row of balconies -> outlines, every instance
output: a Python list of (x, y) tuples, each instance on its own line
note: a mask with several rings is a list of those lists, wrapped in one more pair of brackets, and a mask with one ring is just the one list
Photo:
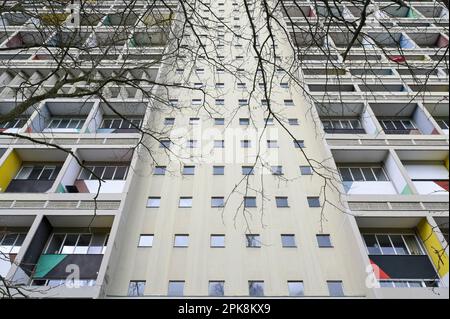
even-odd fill
[(316, 103), (316, 107), (324, 129), (327, 134), (353, 134), (364, 135), (366, 134), (379, 136), (380, 132), (389, 135), (449, 135), (449, 120), (448, 105), (445, 103), (430, 103), (426, 104), (405, 102), (391, 103), (341, 103), (337, 102), (335, 103)]
[(124, 191), (128, 175), (132, 152), (126, 149), (121, 151), (116, 149), (79, 149), (74, 152), (84, 167), (82, 167), (76, 159), (61, 151), (53, 150), (10, 149), (4, 152), (0, 160), (0, 193), (65, 193), (120, 194)]
[[(116, 103), (112, 102), (107, 104), (102, 103), (84, 102), (45, 102), (35, 110), (26, 112), (19, 118), (0, 124), (0, 131), (7, 133), (27, 133), (78, 134), (135, 133), (139, 133), (142, 126), (147, 106), (143, 103)], [(4, 115), (13, 110), (16, 104), (13, 102), (10, 103), (4, 102), (0, 104), (0, 114)]]

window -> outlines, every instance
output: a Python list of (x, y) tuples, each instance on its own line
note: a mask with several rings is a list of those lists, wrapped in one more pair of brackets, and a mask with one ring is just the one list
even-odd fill
[(292, 118), (293, 119), (288, 119), (289, 125), (295, 126), (299, 125), (299, 123), (298, 119)]
[(0, 123), (0, 130), (7, 129), (19, 129), (23, 127), (26, 124), (27, 120), (25, 119), (15, 119), (4, 123)]
[(160, 207), (161, 197), (149, 197), (147, 201), (147, 207), (150, 208), (158, 208)]
[(165, 148), (167, 149), (171, 147), (171, 141), (169, 140), (161, 140), (160, 143), (160, 148)]
[(46, 250), (46, 254), (50, 254), (54, 255), (59, 254), (103, 254), (106, 248), (107, 243), (108, 239), (108, 234), (104, 233), (83, 234), (73, 233), (53, 233), (48, 243)]
[(184, 294), (184, 286), (185, 282), (183, 281), (169, 281), (168, 292), (168, 296), (172, 296), (174, 297), (179, 296), (183, 296)]
[(286, 99), (288, 100), (284, 100), (284, 105), (287, 107), (291, 107), (295, 106), (294, 101), (291, 99)]
[(266, 118), (265, 123), (267, 126), (273, 126), (274, 124), (274, 119), (272, 118)]
[[(142, 124), (142, 119), (136, 118), (123, 119), (121, 118), (105, 118), (102, 123), (100, 127), (100, 129), (111, 129), (120, 130), (127, 129), (140, 128)], [(64, 120), (62, 121), (66, 121), (68, 120)], [(81, 120), (76, 120), (79, 121)]]
[(180, 197), (179, 202), (179, 208), (190, 208), (192, 207), (192, 203), (193, 201), (192, 197)]
[(225, 124), (225, 122), (224, 118), (215, 118), (215, 125), (221, 126)]
[(208, 288), (208, 292), (209, 296), (215, 297), (219, 297), (224, 296), (224, 286), (225, 282), (223, 281), (210, 281), (209, 284)]
[(267, 143), (268, 148), (278, 148), (278, 141), (274, 140), (268, 140)]
[[(47, 127), (49, 129), (75, 129), (80, 130), (83, 126), (86, 120), (82, 119), (72, 118), (52, 118)], [(118, 128), (122, 128), (121, 126), (127, 126), (123, 128), (128, 128), (129, 128), (130, 124), (129, 122), (120, 120), (113, 120), (121, 122), (114, 126), (119, 126)], [(113, 124), (109, 123), (110, 122), (114, 122), (111, 120), (104, 120), (101, 128), (105, 128), (104, 125), (106, 125), (105, 121), (111, 125)], [(140, 125), (140, 121), (137, 123), (139, 128)], [(111, 127), (106, 127), (109, 128)]]
[(244, 197), (244, 207), (247, 208), (255, 208), (256, 206), (256, 197)]
[(225, 103), (224, 99), (216, 99), (215, 102), (216, 105), (219, 106), (224, 106), (225, 104)]
[(294, 140), (294, 147), (297, 148), (305, 148), (305, 144), (303, 140)]
[(154, 170), (154, 175), (165, 175), (166, 173), (166, 166), (156, 166)]
[(313, 170), (311, 166), (301, 166), (300, 169), (302, 175), (313, 175)]
[(327, 281), (328, 291), (329, 289), (329, 295), (333, 297), (340, 297), (344, 296), (343, 286), (342, 281)]
[(144, 292), (146, 284), (146, 281), (130, 281), (128, 291), (128, 296), (131, 297), (139, 297), (144, 296)]
[(316, 235), (317, 240), (319, 248), (331, 248), (333, 247), (331, 241), (330, 235), (326, 234), (322, 234), (320, 235)]
[(276, 206), (279, 208), (285, 208), (289, 207), (288, 201), (288, 197), (276, 197)]
[(260, 235), (256, 234), (248, 234), (250, 235), (246, 235), (246, 247), (251, 248), (260, 248), (261, 246)]
[(153, 245), (153, 243), (154, 235), (140, 235), (138, 247), (152, 247)]
[(301, 281), (288, 281), (288, 286), (289, 296), (294, 297), (304, 296), (304, 283)]
[(225, 246), (225, 235), (211, 235), (210, 240), (210, 246), (213, 248), (224, 248)]
[(379, 182), (390, 181), (383, 167), (379, 166), (372, 167), (338, 167), (343, 182), (347, 182), (351, 181), (352, 182), (375, 181)]
[(19, 251), (25, 239), (26, 235), (25, 233), (15, 233), (9, 232), (4, 234), (0, 232), (0, 260), (2, 260), (3, 255), (2, 257), (1, 253), (8, 255), (9, 254), (18, 254)]
[(247, 106), (248, 104), (248, 100), (246, 99), (239, 99), (238, 103), (240, 107), (241, 106)]
[(34, 166), (25, 165), (21, 169), (17, 175), (16, 174), (15, 180), (55, 180), (58, 175), (61, 168), (60, 166), (55, 166), (51, 165), (47, 166)]
[(184, 166), (183, 169), (183, 175), (195, 175), (195, 166)]
[(369, 255), (425, 255), (424, 251), (423, 251), (419, 241), (414, 234), (364, 234), (363, 237)]
[(189, 125), (194, 125), (192, 126), (196, 125), (199, 125), (200, 123), (200, 118), (190, 118), (189, 121)]
[(249, 140), (241, 140), (241, 147), (244, 148), (250, 148), (251, 146), (251, 141)]
[(264, 296), (264, 281), (249, 281), (249, 296), (256, 297), (260, 297)]
[(295, 235), (291, 234), (283, 234), (281, 235), (282, 247), (285, 248), (293, 248), (297, 247), (295, 237)]
[(212, 197), (211, 200), (211, 207), (214, 208), (219, 208), (224, 207), (224, 197)]
[(223, 166), (213, 166), (213, 175), (224, 175), (224, 173), (225, 167)]
[(381, 120), (380, 123), (384, 130), (387, 131), (408, 131), (417, 129), (415, 125), (411, 120), (407, 119), (396, 119), (394, 120), (388, 119), (384, 120)]
[(449, 119), (447, 119), (443, 118), (445, 119), (440, 118), (442, 119), (436, 119), (436, 121), (440, 128), (444, 130), (449, 130), (450, 126), (449, 121)]
[(330, 131), (349, 130), (360, 130), (364, 129), (359, 119), (323, 119), (322, 122), (323, 128), (324, 126), (325, 131)]
[(282, 82), (284, 83), (280, 83), (280, 87), (286, 89), (290, 88), (289, 87), (289, 83), (288, 83)]
[(179, 105), (179, 100), (177, 99), (169, 99), (169, 105), (172, 107), (178, 107)]
[(202, 99), (192, 99), (191, 103), (193, 106), (197, 106), (202, 104)]
[(239, 120), (239, 124), (244, 126), (248, 126), (250, 124), (250, 120), (247, 118), (240, 118)]
[(283, 175), (283, 167), (281, 166), (271, 166), (271, 173), (274, 175)]
[(128, 166), (116, 166), (110, 165), (106, 166), (100, 165), (89, 165), (82, 169), (78, 177), (78, 180), (96, 180), (99, 178), (103, 180), (126, 180), (127, 175), (128, 171)]
[(188, 140), (187, 143), (187, 148), (197, 148), (198, 146), (198, 141), (196, 140)]
[(252, 166), (243, 166), (242, 169), (242, 175), (254, 175), (254, 167)]
[(307, 199), (309, 207), (314, 208), (316, 208), (321, 207), (320, 198), (318, 197), (307, 197)]
[(225, 148), (225, 141), (223, 140), (215, 140), (214, 143), (214, 148)]
[(187, 248), (189, 244), (189, 235), (175, 235), (174, 240), (174, 247), (183, 248)]

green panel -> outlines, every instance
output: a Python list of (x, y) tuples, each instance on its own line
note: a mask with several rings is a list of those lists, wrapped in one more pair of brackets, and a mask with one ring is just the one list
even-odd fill
[(410, 8), (408, 11), (408, 13), (407, 17), (410, 18), (417, 18), (417, 17), (413, 9)]
[(64, 193), (66, 192), (64, 186), (61, 184), (59, 184), (59, 185), (56, 192), (59, 193)]
[(413, 194), (411, 189), (410, 189), (409, 185), (406, 185), (402, 192), (402, 195), (411, 195)]
[(42, 278), (46, 275), (55, 267), (67, 257), (67, 255), (41, 255), (37, 264), (35, 272), (33, 278)]

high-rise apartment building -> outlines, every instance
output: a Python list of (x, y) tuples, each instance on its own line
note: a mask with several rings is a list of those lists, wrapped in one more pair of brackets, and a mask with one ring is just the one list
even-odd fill
[[(266, 26), (264, 2), (229, 0), (205, 1), (194, 9), (180, 2), (168, 2), (157, 7), (152, 1), (135, 1), (130, 15), (126, 1), (84, 1), (94, 8), (78, 17), (71, 1), (61, 2), (56, 8), (31, 1), (11, 1), (0, 12), (0, 115), (8, 114), (24, 101), (58, 86), (68, 70), (58, 71), (51, 53), (70, 36), (71, 24), (78, 24), (76, 43), (66, 54), (79, 63), (74, 70), (90, 70), (90, 77), (57, 88), (60, 95), (37, 102), (0, 126), (0, 276), (32, 296), (107, 298), (136, 297), (231, 297), (448, 298), (448, 173), (449, 169), (448, 44), (448, 9), (438, 1), (407, 1), (403, 6), (387, 1), (369, 1), (366, 8), (351, 1), (328, 7), (324, 1), (284, 1), (275, 8), (271, 29)], [(106, 83), (102, 92), (85, 98), (77, 89), (122, 73), (129, 79), (143, 82)], [(369, 13), (362, 34), (355, 38), (338, 20), (359, 22), (363, 11)], [(194, 33), (181, 17), (195, 12), (204, 19)], [(43, 24), (68, 26), (55, 33), (41, 32)], [(39, 15), (28, 15), (12, 10), (17, 2)], [(40, 83), (36, 90), (23, 91), (23, 83)], [(158, 9), (158, 16), (148, 15), (150, 5)], [(169, 31), (153, 23), (163, 20)], [(104, 51), (99, 43), (115, 43)], [(179, 53), (170, 55), (176, 43)], [(180, 39), (172, 38), (183, 30)]]

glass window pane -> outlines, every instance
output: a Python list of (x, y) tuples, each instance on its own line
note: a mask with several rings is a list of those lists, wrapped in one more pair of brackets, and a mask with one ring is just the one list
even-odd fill
[[(103, 175), (103, 173), (105, 169), (105, 167), (99, 166), (95, 167), (94, 167), (93, 171), (94, 173), (91, 177), (92, 180), (100, 178), (101, 179)], [(95, 173), (95, 177), (94, 175)]]
[(59, 254), (64, 240), (65, 236), (64, 234), (54, 234), (52, 237), (50, 244), (49, 244), (47, 249), (46, 254)]
[(183, 170), (183, 174), (186, 175), (195, 175), (195, 166), (184, 166)]
[(127, 177), (127, 173), (128, 167), (124, 166), (120, 166), (116, 168), (116, 171), (114, 176), (114, 180), (125, 180)]
[(423, 255), (423, 253), (419, 243), (415, 235), (404, 235), (403, 237), (409, 250), (411, 255)]
[(245, 175), (253, 175), (254, 173), (254, 167), (250, 166), (246, 166), (242, 167), (242, 174)]
[(224, 175), (224, 170), (225, 170), (224, 166), (214, 166), (213, 169), (213, 174), (216, 175)]
[(52, 174), (54, 170), (54, 168), (48, 168), (48, 167), (43, 169), (40, 176), (39, 175), (39, 180), (49, 180), (52, 175)]
[(376, 181), (376, 179), (371, 168), (362, 168), (362, 171), (364, 175), (366, 181)]
[(330, 235), (316, 235), (317, 239), (318, 245), (320, 248), (328, 248), (332, 247), (332, 245)]
[(341, 281), (328, 281), (327, 283), (330, 296), (337, 297), (344, 296), (343, 286)]
[(295, 235), (281, 235), (282, 243), (282, 247), (287, 248), (296, 247)]
[(63, 129), (67, 128), (70, 122), (70, 120), (68, 119), (65, 119), (61, 120), (61, 121), (58, 126), (59, 129)]
[(346, 120), (342, 120), (341, 123), (343, 129), (352, 129), (352, 127), (350, 123), (350, 121)]
[(288, 200), (288, 198), (286, 197), (276, 197), (276, 206), (279, 208), (284, 208), (289, 207)]
[(20, 171), (18, 175), (17, 175), (15, 179), (21, 180), (25, 180), (28, 179), (33, 169), (33, 167), (24, 166)]
[(42, 171), (43, 167), (42, 167), (36, 166), (38, 167), (34, 167), (31, 172), (28, 178), (32, 180), (37, 180), (40, 175)]
[(165, 175), (166, 171), (166, 167), (164, 166), (157, 166), (156, 168), (155, 166), (154, 175)]
[(64, 242), (61, 252), (61, 254), (73, 254), (75, 249), (75, 246), (77, 242), (79, 235), (77, 234), (68, 234)]
[(373, 168), (373, 171), (376, 177), (377, 181), (387, 181), (389, 180), (384, 171), (382, 168)]
[(245, 197), (244, 200), (244, 207), (249, 208), (256, 207), (256, 197)]
[(106, 167), (103, 175), (103, 179), (106, 180), (112, 180), (113, 177), (116, 169), (116, 167), (114, 167), (108, 166), (110, 167)]
[(246, 235), (247, 247), (252, 247), (257, 248), (261, 247), (260, 235)]
[(174, 247), (188, 247), (189, 241), (189, 236), (187, 235), (175, 235)]
[(128, 294), (128, 296), (133, 297), (139, 297), (144, 295), (145, 285), (145, 281), (131, 281), (129, 285)]
[(309, 206), (309, 207), (314, 208), (321, 207), (320, 198), (318, 197), (308, 197), (307, 199)]
[(184, 281), (170, 281), (169, 284), (168, 292), (168, 296), (183, 296), (184, 294)]
[(72, 119), (69, 124), (68, 127), (69, 128), (74, 129), (78, 127), (80, 121), (78, 120)]
[(288, 282), (288, 286), (289, 296), (296, 297), (300, 296), (304, 296), (304, 286), (303, 282), (299, 281), (294, 282), (293, 280), (292, 282)]
[(211, 200), (211, 205), (213, 208), (224, 207), (224, 198), (222, 197), (213, 197)]
[(92, 235), (90, 234), (82, 234), (84, 235), (80, 235), (77, 245), (74, 252), (76, 254), (87, 254)]
[[(15, 243), (14, 242), (14, 247), (12, 248), (10, 253), (15, 254), (17, 254), (19, 251), (25, 239), (26, 235), (27, 234), (19, 234)], [(1, 248), (0, 246), (0, 250), (1, 252)], [(1, 235), (0, 237), (1, 239)]]
[(364, 240), (367, 248), (368, 250), (369, 255), (377, 255), (381, 254), (381, 250), (376, 239), (376, 236), (374, 235), (363, 235)]
[(222, 281), (211, 281), (209, 282), (208, 293), (209, 291), (209, 296), (213, 296), (217, 297), (224, 296), (224, 282)]
[(216, 248), (221, 248), (225, 247), (225, 236), (223, 235), (211, 235), (210, 240), (210, 246)]
[(390, 241), (389, 236), (385, 235), (377, 235), (378, 241), (381, 247), (382, 253), (385, 255), (395, 255), (395, 251)]
[(160, 203), (161, 199), (160, 197), (149, 197), (147, 203), (147, 207), (152, 208), (156, 208), (160, 207)]
[(81, 180), (89, 180), (91, 175), (91, 173), (90, 171), (94, 168), (92, 167), (85, 167), (87, 168), (83, 168), (80, 174), (78, 179)]
[(302, 176), (303, 175), (312, 175), (313, 173), (312, 167), (308, 166), (301, 166), (300, 168)]
[(353, 181), (353, 178), (350, 172), (350, 169), (348, 168), (339, 168), (339, 171), (341, 175), (342, 179), (344, 182), (349, 181)]
[(141, 235), (139, 239), (139, 243), (138, 246), (141, 247), (151, 247), (153, 246), (153, 242), (154, 236), (152, 235)]
[[(11, 251), (17, 239), (17, 234), (7, 234), (3, 239), (2, 243), (0, 247), (0, 252), (5, 254), (9, 254)], [(2, 261), (2, 259), (3, 255), (0, 255), (0, 261)]]
[(350, 169), (353, 176), (353, 180), (356, 181), (364, 181), (364, 177), (363, 176), (360, 168), (352, 168)]
[(91, 244), (88, 251), (88, 254), (102, 254), (105, 243), (105, 234), (93, 234)]
[(391, 235), (390, 237), (397, 255), (408, 255), (408, 251), (405, 243), (401, 235)]
[(361, 122), (358, 120), (351, 120), (351, 124), (354, 130), (355, 129), (361, 129), (362, 127)]
[(257, 297), (264, 296), (264, 282), (262, 281), (250, 281), (249, 284), (249, 295), (252, 296)]
[(182, 208), (191, 208), (192, 206), (192, 198), (190, 197), (181, 197), (179, 201), (179, 207)]

